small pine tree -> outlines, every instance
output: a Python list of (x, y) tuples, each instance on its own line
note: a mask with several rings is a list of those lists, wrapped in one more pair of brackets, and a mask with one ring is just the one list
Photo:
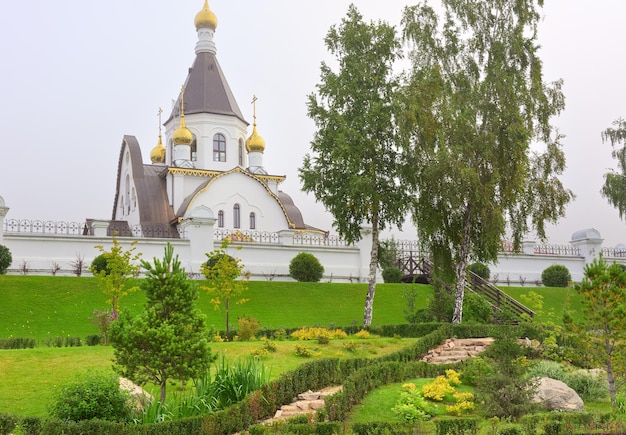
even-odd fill
[(198, 289), (182, 267), (178, 257), (174, 257), (172, 245), (168, 243), (163, 260), (154, 259), (154, 265), (144, 261), (140, 263), (147, 272), (146, 279), (141, 281), (141, 288), (146, 292), (147, 300), (144, 311), (136, 317), (122, 316), (110, 328), (110, 338), (114, 348), (115, 368), (119, 373), (140, 385), (150, 382), (160, 386), (160, 403), (164, 403), (168, 379), (177, 379), (184, 380), (197, 378), (206, 371), (206, 367), (213, 360), (206, 336), (205, 318), (195, 306), (198, 296)]

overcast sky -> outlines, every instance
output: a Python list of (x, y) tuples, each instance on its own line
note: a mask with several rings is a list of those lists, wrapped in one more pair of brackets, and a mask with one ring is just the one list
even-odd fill
[[(146, 163), (158, 137), (158, 108), (162, 106), (167, 116), (194, 59), (196, 36), (193, 20), (204, 0), (109, 0), (102, 2), (80, 0), (28, 1), (0, 0), (0, 132), (0, 193), (11, 210), (6, 218), (79, 221), (89, 218), (111, 219), (119, 153), (123, 134), (137, 136)], [(311, 196), (301, 193), (297, 170), (308, 150), (315, 127), (306, 114), (306, 97), (319, 81), (319, 63), (328, 57), (323, 39), (331, 25), (339, 23), (346, 14), (350, 0), (318, 0), (314, 2), (287, 0), (210, 0), (210, 6), (220, 20), (215, 37), (220, 64), (247, 120), (252, 122), (252, 95), (257, 95), (258, 132), (266, 141), (264, 164), (269, 173), (288, 176), (282, 189), (293, 196), (308, 224), (330, 230), (332, 219)], [(546, 0), (539, 37), (546, 81), (563, 78), (567, 109), (554, 122), (563, 134), (568, 167), (561, 180), (578, 196), (559, 223), (549, 227), (549, 242), (564, 245), (578, 229), (596, 228), (605, 240), (605, 247), (626, 242), (626, 224), (599, 193), (606, 170), (617, 167), (608, 144), (603, 144), (599, 133), (619, 117), (626, 117), (626, 67), (624, 23), (626, 4), (623, 0)], [(355, 4), (367, 20), (384, 20), (399, 27), (403, 7), (412, 3), (406, 0), (355, 0)], [(415, 237), (409, 222), (400, 237), (410, 239)]]

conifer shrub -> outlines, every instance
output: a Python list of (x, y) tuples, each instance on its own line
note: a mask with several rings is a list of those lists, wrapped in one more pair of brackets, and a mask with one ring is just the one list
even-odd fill
[(10, 251), (6, 246), (2, 245), (0, 245), (0, 274), (5, 274), (7, 270), (7, 268), (11, 265), (12, 261), (12, 256)]
[(541, 276), (543, 285), (549, 287), (567, 287), (569, 282), (571, 281), (571, 275), (569, 271), (566, 266), (555, 264), (544, 269)]
[(319, 282), (323, 276), (324, 268), (319, 261), (313, 254), (306, 252), (301, 252), (292, 259), (289, 266), (289, 272), (291, 277), (300, 282)]
[(468, 270), (472, 272), (482, 278), (486, 280), (490, 280), (490, 270), (488, 266), (482, 263), (478, 262), (474, 262), (468, 266)]

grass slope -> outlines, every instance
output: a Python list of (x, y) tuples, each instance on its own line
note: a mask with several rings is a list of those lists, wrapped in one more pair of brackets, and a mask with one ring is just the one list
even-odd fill
[[(0, 298), (4, 315), (0, 317), (0, 338), (15, 337), (35, 338), (42, 341), (49, 337), (64, 336), (84, 336), (98, 333), (96, 326), (89, 320), (95, 309), (102, 310), (109, 307), (96, 279), (92, 277), (53, 277), (0, 275)], [(309, 283), (254, 281), (249, 283), (249, 289), (243, 296), (248, 299), (247, 303), (239, 305), (231, 303), (230, 321), (236, 328), (236, 319), (243, 314), (258, 319), (262, 326), (270, 329), (309, 326), (345, 326), (362, 323), (364, 303), (367, 289), (366, 284)], [(373, 325), (405, 323), (403, 310), (406, 306), (404, 295), (406, 284), (378, 284), (374, 305)], [(223, 313), (214, 309), (207, 292), (201, 290), (198, 306), (207, 316), (207, 325), (217, 330), (225, 329)], [(140, 313), (145, 303), (145, 295), (139, 290), (121, 299), (121, 308), (132, 313)], [(430, 286), (416, 285), (420, 293), (419, 304), (423, 307), (432, 293)]]
[[(74, 380), (76, 376), (91, 370), (112, 372), (113, 347), (97, 346), (95, 347), (61, 348), (44, 348), (13, 350), (0, 350), (0, 413), (5, 413), (43, 417), (47, 416), (47, 410), (60, 386)], [(357, 339), (352, 337), (348, 340), (332, 340), (326, 345), (320, 345), (315, 341), (299, 342), (295, 341), (276, 341), (277, 350), (262, 358), (273, 378), (293, 369), (312, 358), (323, 358), (327, 357), (350, 358), (377, 357), (391, 353), (414, 343), (417, 339), (406, 338), (402, 339), (387, 338)], [(224, 355), (230, 362), (238, 357), (250, 355), (252, 351), (264, 347), (260, 341), (250, 342), (210, 343), (212, 352)], [(297, 356), (295, 352), (295, 344), (307, 346), (314, 353), (310, 359)], [(350, 340), (359, 344), (355, 351), (348, 351), (344, 345)], [(158, 394), (158, 388), (150, 385), (146, 387), (154, 396)], [(177, 387), (168, 387), (168, 392), (175, 392)]]

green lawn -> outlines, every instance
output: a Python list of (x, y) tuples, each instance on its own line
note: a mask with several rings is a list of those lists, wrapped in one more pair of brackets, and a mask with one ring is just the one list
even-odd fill
[[(53, 277), (0, 275), (0, 298), (4, 314), (0, 318), (0, 338), (13, 337), (35, 338), (41, 341), (49, 337), (64, 336), (84, 336), (99, 333), (89, 319), (95, 309), (102, 310), (108, 308), (107, 299), (99, 288), (97, 280), (92, 277)], [(273, 329), (284, 327), (318, 326), (362, 324), (363, 309), (367, 288), (366, 284), (310, 283), (251, 281), (244, 296), (250, 301), (241, 305), (232, 304), (230, 318), (235, 326), (237, 317), (245, 314), (260, 321), (262, 327)], [(404, 323), (403, 309), (406, 305), (403, 294), (407, 284), (378, 284), (374, 305), (373, 325)], [(225, 329), (223, 315), (211, 305), (209, 295), (201, 290), (198, 306), (207, 316), (207, 325), (217, 330)], [(138, 314), (146, 300), (141, 290), (122, 298), (120, 308)], [(432, 292), (430, 286), (417, 284), (418, 291), (424, 296), (417, 302), (425, 305)]]
[[(0, 413), (10, 413), (25, 416), (35, 416), (44, 417), (58, 387), (74, 379), (76, 375), (92, 370), (112, 371), (113, 347), (97, 346), (95, 347), (61, 348), (43, 348), (0, 351)], [(416, 339), (373, 338), (367, 339), (357, 339), (352, 337), (348, 340), (332, 340), (326, 345), (320, 345), (315, 341), (278, 341), (276, 352), (271, 352), (262, 359), (274, 378), (313, 358), (323, 358), (327, 357), (342, 358), (379, 357), (415, 343)], [(250, 342), (210, 343), (212, 352), (225, 355), (228, 360), (250, 355), (252, 351), (264, 347), (261, 341)], [(295, 353), (295, 344), (304, 345), (311, 349), (313, 356), (309, 358), (298, 357)], [(347, 351), (344, 344), (350, 340), (357, 342), (359, 346), (354, 352)], [(158, 394), (158, 389), (152, 386), (146, 388), (154, 394)], [(170, 391), (174, 391), (175, 387), (170, 387)]]

